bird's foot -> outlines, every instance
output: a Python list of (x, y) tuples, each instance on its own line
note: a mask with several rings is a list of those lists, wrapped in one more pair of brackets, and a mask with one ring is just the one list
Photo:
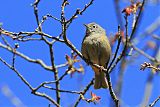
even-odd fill
[(104, 68), (103, 66), (100, 66), (100, 72), (102, 72)]

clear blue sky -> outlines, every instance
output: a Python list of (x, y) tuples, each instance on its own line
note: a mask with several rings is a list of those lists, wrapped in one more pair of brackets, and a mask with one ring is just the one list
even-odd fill
[[(68, 37), (77, 48), (79, 51), (81, 46), (81, 42), (84, 36), (85, 30), (83, 23), (95, 22), (99, 24), (104, 28), (105, 28), (108, 35), (117, 32), (117, 28), (118, 24), (116, 17), (115, 11), (114, 4), (112, 0), (95, 0), (94, 4), (90, 7), (89, 7), (85, 13), (73, 22), (67, 32)], [(2, 28), (13, 32), (28, 31), (33, 31), (37, 26), (35, 19), (33, 8), (31, 5), (34, 1), (32, 0), (0, 0), (0, 23), (3, 23)], [(125, 72), (124, 77), (124, 81), (122, 91), (122, 98), (123, 102), (126, 107), (137, 107), (142, 101), (147, 78), (150, 73), (150, 70), (145, 70), (143, 73), (139, 70), (142, 63), (149, 60), (141, 56), (138, 60), (128, 66)], [(48, 101), (40, 97), (31, 94), (31, 92), (27, 86), (20, 80), (14, 72), (5, 67), (3, 63), (0, 62), (0, 88), (7, 84), (14, 94), (16, 96), (21, 100), (26, 107), (47, 107), (49, 103)], [(53, 80), (53, 74), (46, 71), (38, 65), (32, 64), (24, 60), (17, 56), (16, 63), (16, 67), (20, 72), (30, 83), (34, 87), (38, 86), (41, 82), (45, 81), (49, 81)], [(42, 59), (46, 64), (50, 65), (49, 52), (49, 48), (42, 42), (19, 42), (20, 48), (18, 48), (18, 51), (22, 52), (32, 58), (38, 59)], [(94, 75), (91, 69), (84, 62), (80, 62), (85, 66), (85, 74), (75, 74), (72, 79), (68, 75), (61, 83), (61, 89), (72, 90), (79, 90), (85, 86), (91, 79)], [(158, 16), (160, 16), (160, 5), (149, 4), (144, 9), (143, 20), (142, 20), (138, 30), (138, 34), (144, 31), (149, 25), (153, 23)], [(61, 6), (60, 8), (61, 1), (56, 1), (42, 0), (39, 5), (39, 18), (49, 13), (56, 17), (60, 18), (60, 14)], [(86, 97), (90, 98), (90, 91), (92, 91), (102, 98), (101, 99), (100, 103), (96, 106), (93, 104), (89, 104), (84, 101), (80, 103), (79, 107), (103, 107), (104, 105), (108, 105), (110, 101), (109, 91), (103, 90), (94, 90), (93, 86), (86, 95)], [(65, 54), (70, 55), (70, 49), (63, 44), (57, 43), (54, 45), (55, 59), (55, 65), (65, 63)], [(56, 21), (48, 19), (45, 23), (43, 27), (43, 31), (48, 34), (57, 36), (61, 32), (61, 28), (60, 24)], [(66, 17), (69, 18), (75, 12), (76, 8), (82, 8), (89, 0), (84, 0), (80, 2), (70, 0), (70, 5), (66, 7)], [(151, 94), (150, 102), (152, 101), (160, 95), (160, 80), (159, 75), (155, 75), (153, 81), (153, 90)], [(77, 95), (62, 93), (62, 103), (63, 107), (68, 107), (75, 102), (79, 95)], [(14, 107), (8, 98), (0, 91), (0, 107)], [(12, 60), (12, 54), (5, 50), (0, 47), (0, 57), (4, 58), (9, 64)], [(115, 79), (119, 70), (119, 66), (118, 65), (112, 74), (113, 85), (115, 86)], [(48, 94), (55, 98), (55, 94), (53, 91), (43, 90), (40, 91), (44, 91)], [(129, 4), (128, 2), (121, 2), (120, 6), (121, 10)], [(8, 38), (7, 39), (13, 47), (15, 42)], [(152, 57), (154, 55), (151, 48), (148, 52)], [(66, 68), (58, 70), (62, 75)], [(160, 105), (160, 101), (154, 106), (159, 107)], [(137, 46), (142, 49), (143, 43)], [(155, 33), (160, 34), (160, 30)], [(131, 28), (131, 24), (129, 27)], [(2, 42), (1, 38), (0, 42)]]

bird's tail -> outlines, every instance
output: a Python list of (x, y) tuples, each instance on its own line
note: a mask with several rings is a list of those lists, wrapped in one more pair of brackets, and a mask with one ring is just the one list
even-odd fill
[(108, 84), (106, 78), (105, 77), (105, 73), (104, 72), (99, 70), (99, 69), (92, 67), (95, 72), (95, 79), (94, 88), (97, 89), (104, 88), (108, 88)]

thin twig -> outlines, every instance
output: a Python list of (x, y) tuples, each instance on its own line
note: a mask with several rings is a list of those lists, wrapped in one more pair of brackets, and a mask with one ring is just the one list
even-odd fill
[(109, 88), (109, 91), (112, 98), (115, 103), (115, 107), (119, 107), (119, 101), (115, 94), (113, 90), (111, 81), (110, 76), (108, 71), (107, 70), (106, 75)]
[(108, 72), (111, 73), (114, 68), (122, 58), (122, 57), (126, 55), (125, 52), (126, 54), (127, 49), (128, 45), (127, 47), (128, 43), (128, 18), (127, 20), (128, 16), (126, 16), (128, 15), (124, 16), (126, 22), (125, 26), (126, 32), (126, 36), (125, 45), (122, 52), (121, 52), (120, 56), (116, 59), (115, 63), (111, 66)]
[[(33, 3), (34, 11), (34, 12), (36, 20), (38, 27), (39, 28), (35, 30), (38, 31), (38, 29), (41, 33), (42, 32), (42, 28), (41, 24), (39, 20), (38, 9), (38, 5), (40, 2), (40, 0), (35, 0), (34, 5)], [(48, 44), (49, 44), (49, 42), (44, 36), (40, 36), (42, 37), (42, 41), (43, 39), (45, 43)]]
[[(53, 39), (55, 40), (63, 43), (65, 41), (61, 39), (60, 39), (58, 35), (58, 37), (52, 36), (41, 31), (29, 32), (25, 32), (21, 31), (17, 33), (8, 31), (4, 29), (0, 29), (1, 34), (2, 34), (6, 35), (10, 37), (14, 40), (22, 40), (24, 38), (30, 37), (34, 35), (38, 35)], [(42, 38), (39, 40), (44, 40)], [(21, 36), (24, 35), (26, 36)]]
[(13, 52), (12, 65), (13, 69), (15, 66), (16, 53), (16, 49), (19, 47), (15, 45), (15, 47), (13, 48)]
[(46, 81), (41, 83), (38, 87), (34, 89), (35, 91), (39, 89), (45, 85), (47, 84), (51, 84), (59, 82), (69, 73), (67, 72), (71, 69), (68, 69), (63, 75), (56, 80), (54, 81)]
[(56, 69), (63, 68), (61, 67), (65, 67), (69, 64), (67, 63), (64, 64), (56, 65)]
[(150, 63), (144, 62), (145, 63), (141, 64), (141, 66), (140, 70), (144, 70), (143, 71), (147, 68), (151, 68), (155, 70), (156, 72), (160, 71), (160, 68), (154, 66)]
[(22, 42), (35, 41), (41, 41), (43, 39), (41, 38), (27, 38), (23, 39), (18, 39), (16, 40)]
[(59, 21), (60, 23), (61, 21), (61, 20), (55, 17), (50, 14), (47, 14), (46, 16), (54, 19), (55, 20)]
[(61, 22), (61, 20), (55, 17), (50, 14), (46, 14), (48, 15), (43, 16), (42, 20), (40, 21), (39, 25), (36, 29), (35, 31), (38, 31), (39, 28), (42, 28), (42, 24), (48, 19), (48, 17), (60, 22)]
[[(145, 0), (143, 0), (142, 5), (139, 12), (138, 16), (137, 16), (134, 28), (132, 30), (129, 40), (127, 40), (128, 39), (126, 36), (127, 39), (126, 38), (126, 43), (127, 41), (129, 44), (132, 39), (137, 27), (138, 21), (142, 12), (144, 6)], [(123, 56), (124, 55), (125, 55), (126, 50), (127, 46), (126, 44), (122, 52), (115, 62), (110, 68), (109, 73), (112, 72), (112, 71), (121, 59)], [(128, 27), (126, 30), (128, 33), (128, 29), (127, 31)], [(127, 23), (128, 23), (128, 22), (127, 21)]]
[(35, 93), (31, 93), (33, 94), (44, 98), (48, 100), (57, 107), (62, 107), (60, 105), (49, 96), (47, 94), (38, 92), (33, 92)]
[(156, 103), (160, 100), (160, 96), (154, 100), (150, 105), (149, 103), (149, 107), (154, 107)]
[[(53, 48), (52, 50), (53, 45), (51, 43), (49, 46), (50, 52), (50, 56), (52, 67), (53, 73), (54, 71), (54, 79), (57, 80), (59, 79), (58, 72), (56, 68), (55, 69), (54, 58)], [(60, 92), (58, 91), (60, 88), (60, 84), (58, 80), (55, 85), (56, 85), (56, 95), (57, 103), (60, 104)]]
[(38, 27), (39, 31), (43, 31), (42, 30), (41, 26), (39, 26), (40, 24), (38, 14), (38, 4), (39, 4), (41, 0), (35, 0), (35, 1), (32, 6), (34, 7), (34, 12), (36, 20)]
[(9, 64), (4, 60), (0, 57), (0, 61), (4, 63), (7, 67), (14, 71), (21, 80), (32, 90), (33, 89), (31, 85), (26, 81), (28, 80), (25, 80), (23, 76), (12, 66)]
[(149, 55), (142, 50), (141, 50), (137, 47), (130, 43), (130, 46), (139, 53), (147, 58), (151, 61), (153, 62), (157, 62), (157, 60), (153, 57)]
[(35, 30), (35, 31), (39, 31), (37, 30), (42, 31), (40, 28), (42, 28), (42, 24), (47, 20), (47, 16), (43, 16), (42, 20), (39, 22), (38, 26)]
[[(83, 93), (81, 93), (84, 97), (85, 94), (93, 84), (94, 78), (93, 78), (85, 88), (82, 92)], [(73, 107), (77, 107), (82, 98), (81, 95), (80, 95), (76, 102), (75, 103)]]
[(120, 47), (121, 39), (122, 38), (120, 34), (120, 26), (118, 26), (118, 33), (119, 35), (117, 47), (113, 58), (110, 64), (107, 69), (106, 75), (108, 83), (109, 89), (110, 94), (112, 98), (115, 103), (116, 107), (120, 106), (119, 105), (119, 101), (115, 94), (113, 90), (112, 85), (109, 74), (110, 73), (109, 70), (110, 69), (112, 65), (115, 60), (118, 53), (119, 47)]
[(1, 36), (4, 43), (6, 45), (9, 47), (11, 47), (11, 46), (7, 40), (6, 40), (4, 36)]
[(159, 36), (155, 34), (151, 34), (151, 36), (155, 39), (160, 40), (160, 36)]
[(114, 0), (114, 4), (116, 13), (116, 18), (121, 27), (122, 31), (124, 29), (123, 26), (123, 21), (121, 16), (121, 12), (119, 4), (120, 2), (120, 0)]
[(83, 92), (79, 91), (74, 91), (64, 90), (60, 89), (62, 90), (57, 90), (58, 89), (48, 86), (44, 85), (43, 87), (51, 90), (55, 90), (61, 92), (63, 92), (73, 94), (81, 94)]
[[(51, 66), (47, 66), (42, 60), (38, 59), (33, 59), (17, 51), (14, 53), (19, 56), (25, 60), (29, 62), (35, 63), (40, 65), (45, 69), (48, 71), (52, 71), (52, 70)], [(0, 43), (0, 47), (4, 49), (8, 50), (8, 51), (13, 53), (13, 49), (10, 47), (4, 45)]]
[(130, 43), (133, 38), (138, 25), (140, 18), (141, 15), (143, 10), (144, 6), (146, 0), (143, 0), (141, 7), (140, 5), (140, 10), (137, 17), (136, 16), (136, 21), (134, 25), (135, 25), (132, 30), (129, 40)]
[(118, 36), (119, 34), (118, 40), (118, 44), (117, 44), (115, 53), (113, 58), (109, 66), (108, 65), (108, 69), (110, 69), (117, 56), (120, 45), (122, 37), (121, 38), (120, 30), (120, 26), (118, 26)]
[(10, 65), (4, 60), (0, 57), (0, 61), (4, 63), (7, 67), (15, 72), (19, 78), (23, 81), (25, 85), (27, 85), (32, 92), (32, 94), (42, 97), (46, 98), (48, 100), (58, 107), (60, 107), (59, 103), (58, 105), (57, 102), (55, 102), (52, 98), (47, 95), (46, 94), (34, 91), (34, 89), (24, 77), (13, 67)]
[(94, 0), (89, 0), (91, 1), (87, 4), (85, 6), (82, 10), (78, 9), (76, 11), (72, 16), (66, 23), (68, 23), (67, 27), (68, 29), (69, 25), (73, 22), (72, 21), (78, 17), (77, 15), (82, 15), (86, 10), (88, 8), (93, 4)]

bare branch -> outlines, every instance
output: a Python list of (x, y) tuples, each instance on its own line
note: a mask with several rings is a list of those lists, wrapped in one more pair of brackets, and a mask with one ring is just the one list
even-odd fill
[(123, 26), (123, 21), (121, 15), (121, 10), (119, 5), (120, 1), (121, 0), (114, 0), (114, 4), (116, 13), (116, 18), (121, 27), (122, 31), (124, 29)]
[(4, 43), (6, 45), (9, 47), (11, 47), (11, 46), (7, 40), (6, 40), (4, 36), (1, 36)]
[[(58, 37), (52, 36), (43, 32), (39, 31), (31, 32), (24, 32), (22, 31), (18, 33), (12, 32), (2, 29), (0, 29), (0, 33), (6, 35), (10, 37), (14, 40), (19, 40), (20, 41), (24, 39), (22, 38), (25, 38), (30, 37), (34, 35), (38, 35), (53, 39), (55, 40), (63, 43), (65, 41), (63, 40)], [(41, 37), (40, 40), (43, 40)], [(21, 36), (24, 35), (26, 36)]]
[(13, 54), (12, 65), (13, 69), (15, 67), (15, 63), (16, 55), (15, 53), (17, 48), (19, 48), (19, 44), (17, 43), (16, 42), (14, 49), (13, 50)]
[(33, 94), (44, 98), (48, 100), (57, 107), (62, 107), (60, 105), (49, 96), (47, 94), (38, 92), (34, 92), (34, 94), (32, 91)]
[(24, 77), (13, 67), (10, 65), (4, 60), (0, 57), (0, 61), (4, 63), (7, 67), (15, 72), (19, 78), (23, 81), (25, 85), (27, 85), (32, 92), (32, 94), (36, 94), (35, 95), (43, 97), (47, 99), (51, 102), (58, 107), (60, 107), (60, 105), (55, 102), (52, 98), (47, 95), (43, 93), (37, 92), (34, 91), (34, 89)]
[(77, 15), (82, 15), (87, 9), (88, 8), (93, 4), (94, 0), (89, 0), (91, 1), (87, 4), (85, 6), (82, 10), (78, 9), (76, 11), (73, 15), (66, 23), (68, 23), (67, 29), (69, 25), (69, 24), (73, 22), (72, 21), (78, 17)]
[(141, 50), (132, 44), (130, 44), (131, 47), (139, 53), (147, 58), (153, 62), (157, 62), (157, 60), (143, 51), (144, 50)]
[(0, 61), (4, 63), (9, 69), (13, 70), (22, 81), (30, 88), (31, 91), (33, 89), (31, 85), (29, 84), (27, 80), (25, 80), (23, 76), (13, 67), (10, 65), (4, 60), (0, 57)]
[(120, 26), (118, 26), (118, 36), (119, 34), (117, 47), (115, 53), (115, 54), (110, 64), (107, 69), (107, 72), (105, 72), (106, 74), (107, 79), (109, 88), (109, 91), (112, 98), (115, 103), (116, 107), (120, 106), (119, 105), (119, 101), (116, 96), (113, 90), (111, 81), (109, 73), (111, 73), (109, 71), (112, 65), (115, 60), (118, 53), (119, 47), (120, 47), (121, 39), (122, 38), (120, 32)]
[(34, 12), (36, 20), (38, 27), (39, 31), (42, 31), (42, 28), (38, 25), (40, 25), (38, 14), (38, 4), (39, 4), (41, 0), (35, 0), (35, 1), (32, 6), (34, 7)]
[(47, 14), (46, 16), (54, 19), (55, 20), (59, 21), (60, 23), (61, 21), (61, 20), (55, 17), (50, 14)]
[(43, 87), (48, 89), (57, 91), (62, 92), (73, 94), (81, 94), (83, 92), (79, 91), (75, 91), (63, 90), (58, 90), (55, 88), (48, 86), (44, 85)]
[(110, 69), (117, 56), (119, 48), (120, 48), (121, 39), (122, 39), (120, 32), (120, 26), (118, 26), (118, 36), (119, 34), (118, 40), (118, 44), (117, 44), (115, 53), (113, 58), (109, 66), (108, 65), (108, 69)]
[[(14, 53), (27, 61), (41, 65), (43, 68), (49, 71), (52, 71), (52, 68), (51, 67), (46, 65), (42, 60), (38, 59), (32, 59), (29, 57), (17, 51)], [(5, 49), (8, 50), (8, 51), (13, 53), (13, 49), (10, 47), (4, 45), (0, 43), (0, 47)]]
[[(93, 84), (94, 78), (93, 78), (85, 88), (82, 92), (83, 97), (85, 94)], [(75, 103), (73, 107), (77, 107), (82, 98), (81, 96), (81, 94)]]
[(110, 76), (108, 71), (107, 69), (106, 75), (109, 88), (109, 91), (112, 98), (115, 103), (115, 107), (119, 107), (119, 101), (115, 94), (113, 90), (111, 81)]
[(129, 40), (129, 43), (133, 38), (136, 30), (141, 16), (144, 6), (146, 0), (143, 0), (141, 7), (140, 5), (140, 10), (137, 17), (134, 25), (135, 25), (132, 30)]
[(144, 70), (143, 71), (147, 68), (151, 68), (155, 70), (156, 72), (160, 71), (160, 68), (156, 67), (155, 68), (152, 64), (151, 66), (151, 63), (144, 62), (144, 64), (141, 64), (141, 66), (140, 70)]
[(160, 36), (159, 36), (155, 34), (151, 34), (151, 36), (155, 39), (160, 40)]
[(150, 105), (149, 103), (149, 107), (154, 107), (156, 103), (160, 100), (160, 96), (154, 100)]
[[(50, 53), (50, 57), (53, 73), (54, 71), (54, 79), (57, 80), (59, 79), (58, 72), (56, 68), (55, 69), (54, 59), (54, 55), (52, 47), (53, 49), (53, 45), (51, 44), (49, 45)], [(57, 103), (60, 104), (60, 92), (58, 91), (60, 88), (60, 84), (58, 80), (55, 85), (56, 85), (56, 95)]]
[(67, 75), (70, 70), (69, 68), (63, 75), (54, 81), (46, 81), (41, 83), (38, 87), (34, 89), (35, 91), (39, 89), (45, 85), (47, 84), (51, 84), (59, 82)]

